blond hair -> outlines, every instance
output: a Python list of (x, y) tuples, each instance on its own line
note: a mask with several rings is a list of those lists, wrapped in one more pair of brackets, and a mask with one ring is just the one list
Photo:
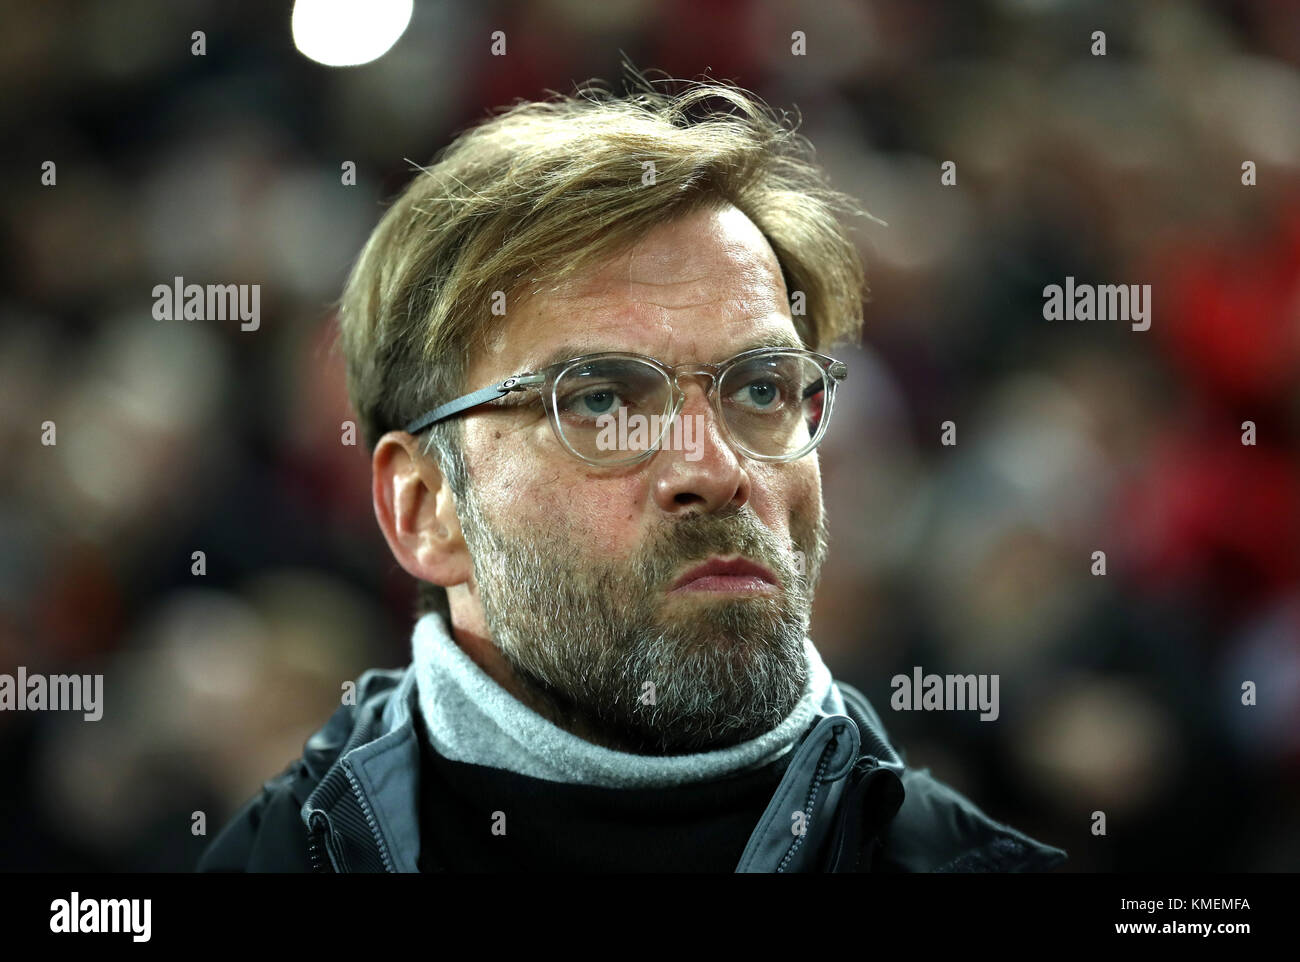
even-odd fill
[[(812, 148), (790, 123), (748, 92), (720, 81), (668, 82), (676, 91), (664, 90), (634, 72), (634, 87), (619, 97), (595, 83), (545, 101), (518, 103), (461, 134), (416, 176), (386, 212), (355, 263), (339, 304), (340, 342), (346, 359), (348, 390), (368, 447), (431, 407), (481, 386), (462, 383), (471, 358), (493, 325), (493, 295), (506, 292), (509, 303), (582, 272), (627, 248), (655, 227), (707, 206), (736, 205), (762, 231), (778, 258), (790, 296), (802, 291), (806, 313), (792, 317), (804, 345), (824, 352), (833, 342), (859, 337), (866, 288), (862, 265), (840, 215), (863, 213), (850, 199), (830, 188), (812, 158)], [(459, 418), (430, 427), (428, 443), (458, 500), (467, 483)], [(444, 591), (423, 586), (421, 610), (446, 610)]]

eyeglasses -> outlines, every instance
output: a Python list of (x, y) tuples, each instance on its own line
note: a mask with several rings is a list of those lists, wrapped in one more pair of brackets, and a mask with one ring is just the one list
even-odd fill
[(631, 353), (605, 352), (580, 356), (512, 377), (434, 408), (403, 428), (412, 434), (512, 392), (539, 390), (555, 435), (563, 447), (582, 461), (599, 466), (630, 464), (643, 460), (658, 450), (676, 420), (686, 397), (678, 380), (684, 375), (708, 377), (705, 389), (726, 440), (747, 457), (760, 461), (779, 462), (795, 460), (811, 452), (822, 440), (831, 414), (836, 385), (848, 375), (843, 361), (803, 349), (778, 347), (747, 350), (719, 364), (687, 363), (669, 367), (653, 357)]

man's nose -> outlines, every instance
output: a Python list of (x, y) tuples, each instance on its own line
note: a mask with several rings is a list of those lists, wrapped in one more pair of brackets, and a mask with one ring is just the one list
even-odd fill
[(689, 380), (684, 383), (682, 379), (699, 378), (703, 387), (703, 393), (706, 398), (711, 395), (713, 390), (716, 386), (716, 378), (712, 371), (701, 369), (680, 369), (674, 372), (674, 380), (679, 390), (684, 394), (689, 386)]
[(729, 444), (704, 387), (685, 378), (706, 378), (705, 385), (711, 389), (714, 377), (707, 372), (682, 372), (674, 376), (683, 393), (676, 412), (680, 423), (672, 427), (681, 443), (666, 445), (655, 455), (654, 499), (664, 513), (677, 515), (692, 512), (713, 512), (742, 507), (750, 498), (751, 484), (744, 459)]

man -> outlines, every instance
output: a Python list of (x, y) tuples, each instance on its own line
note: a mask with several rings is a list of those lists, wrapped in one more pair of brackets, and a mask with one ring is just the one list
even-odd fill
[(861, 264), (839, 216), (852, 205), (826, 187), (803, 142), (759, 102), (730, 86), (696, 83), (672, 96), (650, 88), (621, 99), (598, 91), (517, 106), (459, 137), (393, 204), (370, 239), (349, 280), (339, 314), (351, 396), (372, 452), (374, 511), (396, 561), (422, 585), (409, 668), (365, 673), (348, 703), (306, 745), (303, 757), (266, 785), (209, 847), (199, 868), (220, 871), (863, 871), (1048, 870), (1066, 855), (990, 819), (964, 797), (904, 763), (865, 697), (830, 677), (806, 631), (828, 539), (816, 452), (846, 366), (823, 352), (835, 340), (859, 335), (864, 284)]

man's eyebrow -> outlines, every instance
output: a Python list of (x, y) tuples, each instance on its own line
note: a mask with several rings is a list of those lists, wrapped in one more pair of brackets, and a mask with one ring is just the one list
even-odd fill
[(747, 346), (733, 353), (740, 353), (761, 348), (788, 348), (798, 350), (805, 349), (805, 346), (797, 335), (782, 331), (760, 336), (749, 342)]
[(567, 344), (562, 344), (551, 351), (544, 357), (529, 365), (522, 370), (535, 372), (556, 363), (583, 355), (611, 351), (621, 351), (619, 347), (596, 344), (579, 345)]
[[(516, 373), (535, 372), (551, 365), (583, 355), (608, 352), (631, 353), (644, 353), (621, 346), (596, 343), (577, 345), (566, 343), (555, 348), (532, 364), (522, 368)], [(716, 359), (718, 363), (734, 355), (761, 348), (780, 348), (805, 349), (798, 336), (787, 332), (773, 332), (768, 334), (755, 337), (743, 345)]]

